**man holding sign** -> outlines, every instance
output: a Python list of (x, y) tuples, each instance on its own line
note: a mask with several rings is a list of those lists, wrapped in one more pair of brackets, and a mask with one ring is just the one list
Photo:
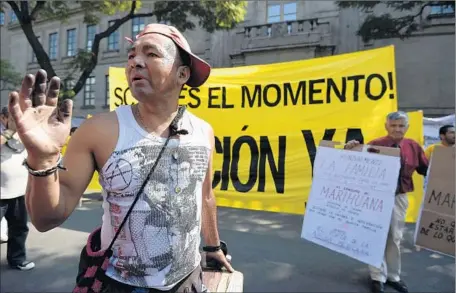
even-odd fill
[[(214, 148), (214, 134), (210, 125), (177, 105), (184, 84), (194, 87), (202, 85), (210, 75), (210, 66), (191, 52), (188, 42), (178, 30), (170, 26), (150, 23), (132, 42), (125, 71), (130, 89), (139, 104), (120, 107), (113, 112), (97, 115), (85, 121), (72, 136), (62, 164), (60, 153), (69, 133), (71, 124), (72, 100), (67, 100), (57, 107), (61, 79), (53, 77), (47, 86), (47, 73), (41, 69), (36, 76), (27, 75), (23, 81), (21, 92), (11, 92), (9, 106), (17, 126), (17, 131), (28, 152), (28, 158), (23, 162), (29, 173), (26, 201), (33, 225), (41, 232), (50, 230), (62, 224), (72, 213), (97, 169), (102, 187), (104, 214), (100, 233), (91, 235), (89, 247), (94, 240), (101, 249), (111, 249), (109, 262), (105, 268), (107, 277), (101, 290), (108, 292), (132, 292), (137, 290), (145, 292), (203, 292), (199, 249), (201, 228), (206, 245), (203, 249), (214, 259), (231, 271), (233, 271), (222, 250), (217, 229), (216, 204), (212, 189), (212, 152)], [(82, 250), (77, 292), (88, 288), (79, 280), (90, 281), (91, 273), (87, 265), (94, 252)]]
[[(407, 293), (408, 289), (405, 283), (400, 279), (401, 265), (400, 244), (402, 239), (406, 213), (408, 206), (407, 192), (412, 192), (414, 188), (412, 177), (413, 173), (416, 171), (421, 175), (425, 176), (428, 168), (428, 161), (421, 146), (416, 142), (410, 139), (404, 138), (409, 126), (407, 113), (400, 111), (387, 114), (385, 127), (387, 131), (387, 136), (376, 139), (367, 144), (372, 145), (400, 148), (401, 161), (400, 174), (398, 180), (398, 184), (395, 196), (395, 204), (392, 215), (391, 223), (386, 245), (384, 260), (380, 269), (369, 265), (372, 282), (372, 292), (377, 293), (384, 292), (384, 284), (386, 283), (398, 291), (403, 293)], [(360, 143), (355, 140), (351, 140), (345, 146), (346, 149), (352, 149)]]

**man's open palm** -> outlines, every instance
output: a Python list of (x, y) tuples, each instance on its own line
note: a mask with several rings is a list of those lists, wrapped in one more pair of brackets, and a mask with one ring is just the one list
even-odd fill
[(68, 137), (71, 125), (72, 107), (72, 100), (65, 100), (60, 107), (57, 107), (60, 88), (60, 79), (57, 77), (53, 77), (47, 86), (47, 73), (43, 70), (39, 70), (35, 76), (28, 74), (23, 80), (20, 92), (10, 92), (9, 110), (16, 124), (17, 132), (29, 155), (38, 158), (47, 158), (57, 155)]

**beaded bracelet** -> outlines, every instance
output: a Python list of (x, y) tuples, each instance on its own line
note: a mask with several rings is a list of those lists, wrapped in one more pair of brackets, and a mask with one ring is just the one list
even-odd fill
[(59, 156), (59, 158), (57, 162), (56, 166), (43, 170), (35, 170), (31, 168), (28, 164), (26, 159), (24, 159), (23, 164), (31, 175), (33, 176), (40, 177), (45, 177), (55, 173), (58, 170), (68, 170), (63, 166), (62, 162), (62, 158), (63, 158), (60, 153)]

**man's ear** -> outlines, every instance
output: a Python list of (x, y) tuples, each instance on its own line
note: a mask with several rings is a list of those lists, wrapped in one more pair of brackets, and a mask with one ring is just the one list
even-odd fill
[(178, 75), (177, 77), (180, 82), (180, 83), (185, 84), (188, 80), (190, 77), (190, 68), (187, 66), (180, 66), (177, 73)]

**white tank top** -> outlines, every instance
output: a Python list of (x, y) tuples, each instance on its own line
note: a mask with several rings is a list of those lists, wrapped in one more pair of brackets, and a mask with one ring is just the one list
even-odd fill
[[(18, 153), (11, 149), (5, 145), (1, 145), (0, 149), (1, 151), (1, 164), (0, 168), (1, 176), (1, 182), (0, 199), (10, 199), (19, 197), (25, 194), (26, 187), (28, 179), (28, 173), (26, 169), (22, 164), (27, 155), (26, 149)], [(17, 133), (14, 137), (17, 139)]]
[[(185, 129), (190, 133), (177, 139), (171, 139), (154, 172), (134, 208), (115, 243), (107, 275), (116, 280), (133, 286), (169, 290), (190, 273), (199, 265), (200, 259), (199, 247), (200, 241), (202, 197), (202, 185), (207, 171), (211, 148), (209, 138), (209, 125), (186, 110), (179, 124), (179, 129)], [(106, 249), (109, 245), (125, 215), (133, 201), (134, 197), (144, 181), (157, 157), (166, 139), (149, 134), (139, 126), (133, 115), (131, 106), (121, 106), (116, 109), (119, 126), (119, 137), (115, 149), (100, 172), (99, 181), (103, 189), (103, 207), (104, 211), (101, 235), (102, 248)]]

